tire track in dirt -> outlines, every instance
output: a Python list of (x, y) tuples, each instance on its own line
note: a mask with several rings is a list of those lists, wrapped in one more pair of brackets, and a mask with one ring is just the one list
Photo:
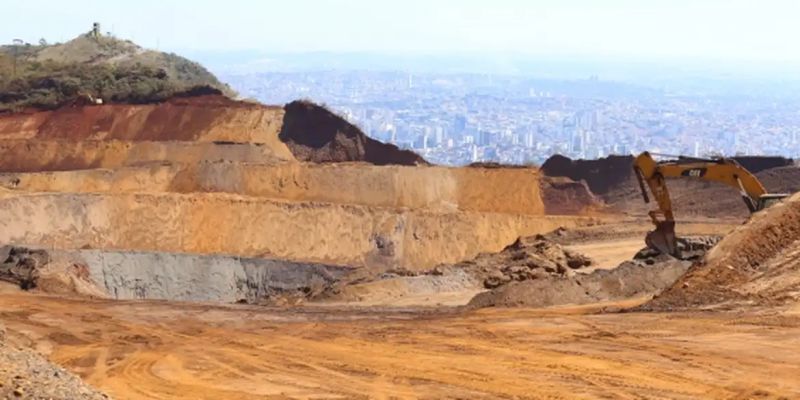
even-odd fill
[(82, 301), (29, 295), (0, 295), (3, 320), (12, 335), (61, 339), (50, 344), (50, 356), (117, 398), (138, 399), (192, 398), (199, 399), (313, 398), (534, 398), (538, 399), (615, 398), (693, 399), (698, 398), (745, 398), (760, 390), (790, 398), (800, 396), (800, 355), (795, 352), (800, 334), (800, 315), (782, 315), (780, 324), (758, 314), (642, 314), (584, 315), (586, 309), (570, 308), (543, 310), (487, 310), (466, 314), (395, 313), (366, 309), (330, 309), (323, 313), (308, 309), (281, 310), (245, 307), (139, 302)]

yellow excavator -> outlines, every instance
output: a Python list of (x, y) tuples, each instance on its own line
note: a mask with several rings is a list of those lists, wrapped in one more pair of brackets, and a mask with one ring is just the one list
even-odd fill
[(787, 194), (769, 194), (757, 178), (733, 159), (723, 158), (706, 159), (682, 156), (666, 156), (673, 158), (657, 162), (649, 152), (643, 152), (634, 159), (633, 168), (637, 177), (645, 203), (651, 202), (644, 184), (647, 185), (656, 201), (658, 209), (650, 211), (649, 216), (657, 229), (648, 233), (645, 240), (648, 246), (666, 254), (677, 255), (677, 239), (675, 235), (675, 222), (670, 198), (666, 183), (666, 178), (690, 178), (718, 182), (739, 189), (745, 203), (752, 214), (763, 209), (788, 196)]

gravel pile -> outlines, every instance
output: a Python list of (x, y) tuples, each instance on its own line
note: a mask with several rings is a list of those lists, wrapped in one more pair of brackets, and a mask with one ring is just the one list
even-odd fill
[(5, 341), (5, 334), (0, 325), (0, 399), (50, 399), (54, 400), (93, 399), (109, 399), (109, 397), (85, 384), (81, 379), (62, 368), (51, 363), (43, 357), (31, 350), (13, 346)]

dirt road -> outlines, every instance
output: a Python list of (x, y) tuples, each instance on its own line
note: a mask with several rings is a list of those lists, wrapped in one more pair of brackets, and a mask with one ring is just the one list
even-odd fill
[(241, 306), (216, 306), (159, 302), (122, 302), (77, 300), (21, 294), (1, 294), (0, 317), (14, 340), (25, 341), (98, 387), (120, 399), (393, 398), (752, 398), (800, 397), (800, 314), (770, 312), (670, 314), (639, 313), (588, 315), (590, 308), (568, 308), (552, 310), (488, 310), (467, 314), (440, 311), (327, 308), (283, 310)]

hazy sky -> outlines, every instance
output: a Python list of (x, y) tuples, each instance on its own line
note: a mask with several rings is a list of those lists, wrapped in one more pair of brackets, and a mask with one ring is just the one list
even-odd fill
[(124, 1), (56, 0), (3, 0), (0, 4), (3, 22), (0, 26), (0, 41), (7, 43), (17, 37), (33, 43), (42, 37), (50, 41), (63, 41), (89, 29), (93, 21), (101, 21), (104, 29), (148, 47), (174, 51), (189, 50), (254, 49), (266, 51), (335, 51), (436, 52), (444, 51), (509, 52), (542, 55), (610, 55), (633, 58), (719, 59), (767, 63), (800, 63), (800, 0), (540, 0), (288, 0), (275, 1), (149, 0)]

